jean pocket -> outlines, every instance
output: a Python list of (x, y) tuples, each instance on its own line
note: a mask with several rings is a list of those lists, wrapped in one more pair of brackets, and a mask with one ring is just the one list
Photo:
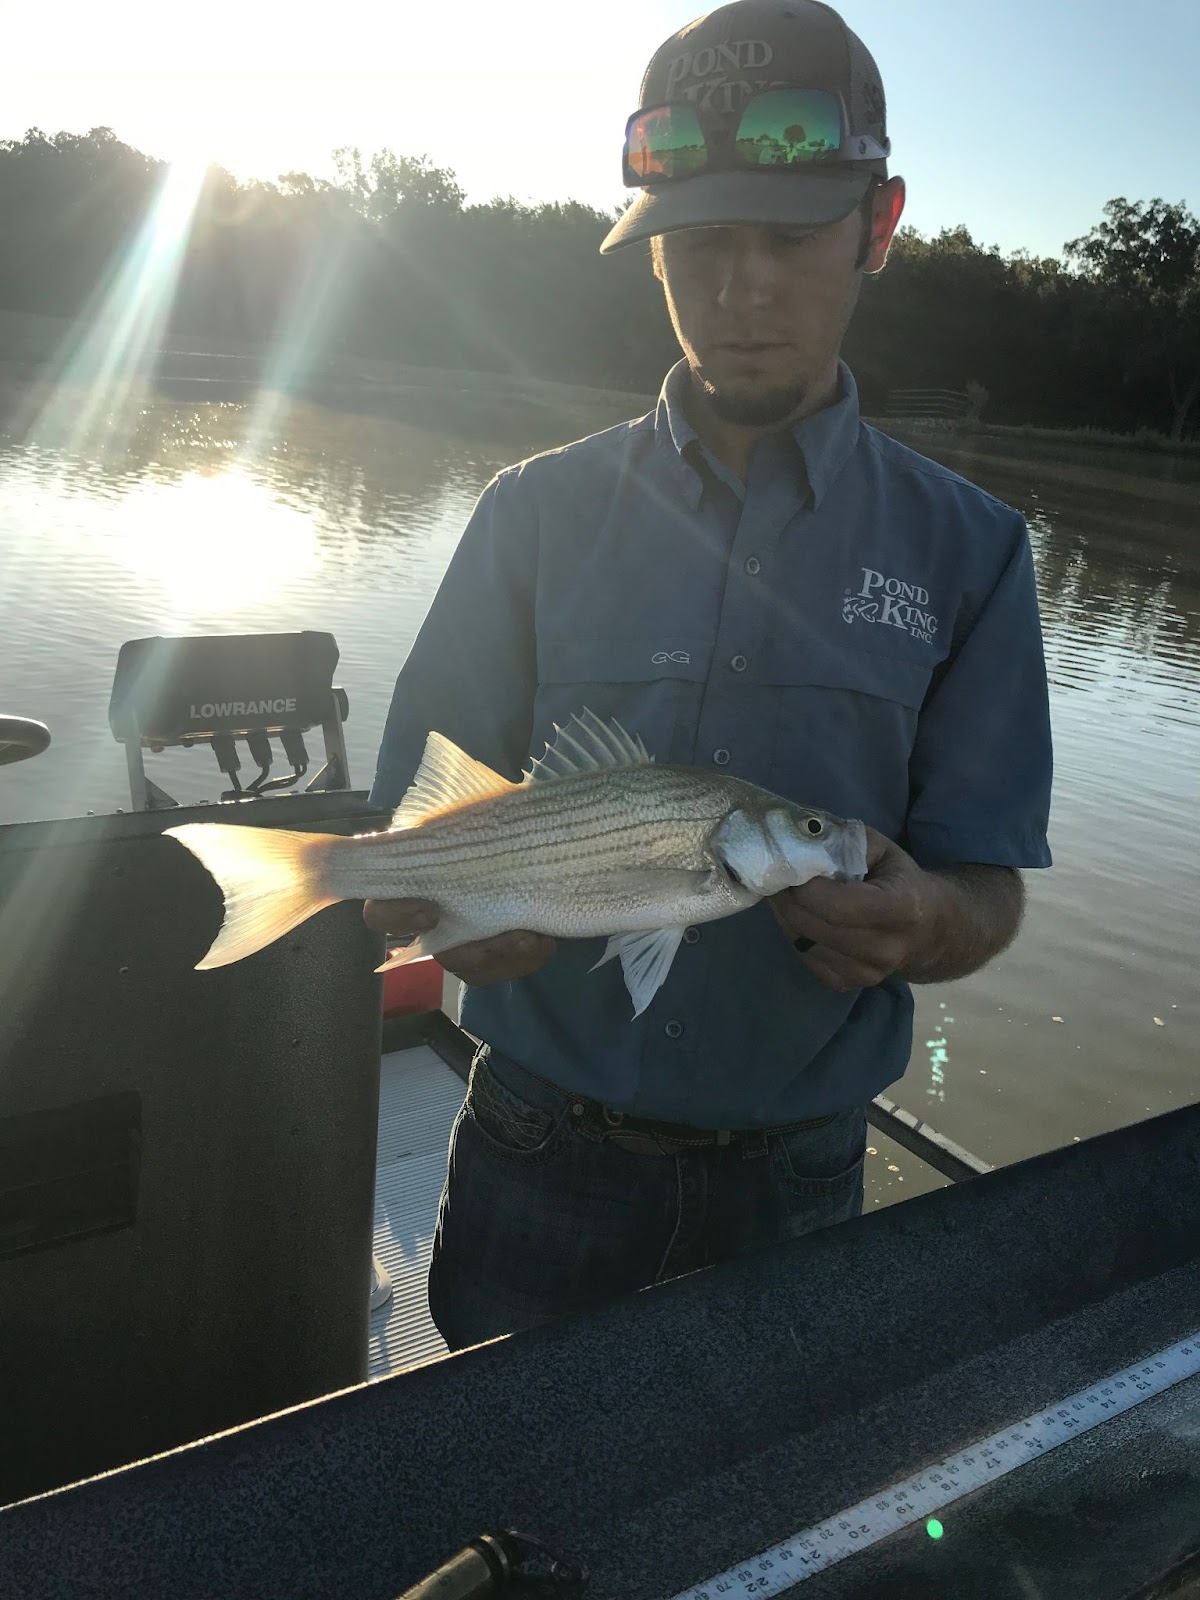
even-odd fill
[(839, 1114), (823, 1127), (806, 1129), (774, 1136), (772, 1157), (777, 1175), (786, 1188), (797, 1194), (815, 1196), (833, 1196), (852, 1189), (859, 1180), (864, 1164), (866, 1140), (866, 1116), (863, 1108), (855, 1108)]
[(565, 1096), (561, 1107), (556, 1112), (531, 1104), (500, 1081), (484, 1060), (477, 1060), (471, 1070), (465, 1108), (475, 1126), (493, 1148), (515, 1160), (541, 1159), (550, 1154), (557, 1143), (557, 1137), (565, 1122), (567, 1103)]

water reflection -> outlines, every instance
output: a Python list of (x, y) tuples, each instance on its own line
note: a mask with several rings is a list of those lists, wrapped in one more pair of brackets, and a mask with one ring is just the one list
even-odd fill
[(1020, 508), (1030, 520), (1051, 685), (1056, 765), (1051, 831), (1055, 868), (1028, 877), (1031, 911), (1015, 947), (982, 973), (956, 986), (917, 991), (918, 1039), (935, 1039), (944, 1003), (959, 1018), (953, 1062), (943, 1064), (945, 1102), (934, 1119), (992, 1161), (1005, 1161), (1196, 1099), (1196, 1041), (1200, 1018), (1200, 892), (1194, 843), (1200, 768), (1200, 463), (1080, 451), (1066, 462), (991, 446), (930, 452)]
[[(992, 966), (964, 983), (918, 989), (914, 1059), (895, 1096), (988, 1160), (1002, 1162), (1196, 1098), (1195, 1042), (1200, 1024), (1200, 911), (1195, 842), (1200, 744), (1200, 462), (1079, 452), (1059, 460), (1042, 447), (986, 442), (969, 449), (924, 448), (1022, 510), (1030, 522), (1044, 622), (1056, 744), (1052, 872), (1029, 875), (1030, 911), (1022, 938)], [(327, 629), (337, 637), (351, 710), (346, 730), (353, 782), (368, 785), (393, 681), (480, 489), (501, 465), (629, 416), (631, 407), (582, 395), (554, 407), (498, 401), (463, 384), (458, 391), (394, 394), (385, 412), (301, 405), (272, 410), (273, 437), (257, 431), (251, 405), (141, 402), (121, 445), (87, 458), (32, 447), (13, 423), (0, 438), (0, 590), (6, 599), (2, 708), (47, 721), (55, 738), (47, 755), (3, 773), (0, 821), (114, 809), (128, 803), (122, 754), (107, 730), (107, 701), (119, 645), (130, 637), (185, 629), (200, 632)], [(206, 750), (149, 758), (150, 774), (181, 800), (212, 797), (220, 778)]]
[[(15, 431), (32, 406), (10, 408), (8, 432), (0, 434), (0, 590), (7, 600), (4, 702), (50, 723), (55, 743), (40, 761), (9, 770), (0, 793), (0, 820), (113, 809), (127, 803), (123, 760), (107, 729), (107, 699), (118, 649), (126, 638), (173, 631), (228, 632), (315, 628), (333, 631), (341, 649), (339, 679), (351, 695), (347, 742), (354, 782), (368, 785), (392, 683), (478, 493), (495, 471), (515, 458), (563, 440), (562, 419), (544, 407), (484, 404), (474, 395), (422, 393), (391, 396), (386, 414), (333, 411), (302, 403), (273, 409), (277, 437), (254, 431), (263, 418), (251, 405), (140, 403), (108, 417), (110, 446), (91, 456), (40, 448)], [(216, 769), (193, 753), (171, 752), (151, 759), (156, 780), (182, 800), (209, 797)], [(608, 425), (620, 414), (611, 402), (581, 419), (577, 432)]]

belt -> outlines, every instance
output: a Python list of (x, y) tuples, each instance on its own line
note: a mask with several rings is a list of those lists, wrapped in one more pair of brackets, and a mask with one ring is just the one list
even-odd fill
[[(519, 1070), (566, 1099), (570, 1118), (582, 1128), (586, 1122), (592, 1135), (636, 1153), (661, 1154), (685, 1150), (721, 1147), (733, 1144), (748, 1144), (765, 1153), (765, 1140), (771, 1136), (821, 1128), (834, 1120), (837, 1113), (765, 1127), (741, 1129), (700, 1129), (687, 1125), (637, 1117), (611, 1109), (588, 1097), (565, 1090), (518, 1063), (512, 1062)], [(489, 1062), (492, 1048), (484, 1042), (475, 1058), (482, 1063)]]
[(750, 1142), (762, 1147), (769, 1136), (820, 1128), (832, 1122), (835, 1114), (759, 1128), (706, 1130), (657, 1120), (636, 1117), (609, 1109), (597, 1102), (574, 1096), (569, 1106), (571, 1117), (581, 1121), (591, 1110), (593, 1126), (598, 1126), (603, 1140), (637, 1153), (672, 1153), (679, 1150), (712, 1148)]

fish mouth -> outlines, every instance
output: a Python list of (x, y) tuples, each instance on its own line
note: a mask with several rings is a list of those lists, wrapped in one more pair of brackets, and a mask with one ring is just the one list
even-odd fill
[(837, 882), (851, 882), (860, 881), (867, 876), (867, 847), (865, 826), (861, 820), (853, 819), (846, 823), (831, 854), (834, 864), (833, 880)]

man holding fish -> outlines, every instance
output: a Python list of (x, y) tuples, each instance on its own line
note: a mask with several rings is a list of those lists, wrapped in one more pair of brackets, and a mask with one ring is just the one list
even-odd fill
[[(430, 1307), (451, 1347), (479, 1341), (855, 1214), (861, 1209), (866, 1102), (901, 1077), (911, 1049), (911, 982), (947, 981), (977, 970), (1015, 937), (1023, 905), (1020, 869), (1046, 866), (1051, 753), (1044, 664), (1028, 533), (1018, 512), (860, 423), (854, 380), (838, 354), (865, 274), (881, 270), (904, 203), (904, 180), (887, 175), (884, 95), (875, 61), (834, 11), (806, 0), (738, 0), (683, 29), (655, 52), (626, 132), (625, 177), (636, 197), (601, 248), (648, 240), (683, 354), (649, 417), (508, 469), (485, 490), (397, 684), (373, 793), (388, 805), (401, 800), (431, 728), (513, 778), (576, 711), (616, 718), (660, 762), (690, 763), (868, 824), (865, 882), (818, 876), (724, 920), (687, 925), (665, 981), (636, 1019), (614, 962), (591, 971), (601, 947), (517, 930), (440, 954), (465, 984), (462, 1024), (484, 1042), (454, 1134), (430, 1280)], [(370, 904), (367, 920), (394, 935), (419, 931), (416, 906)]]
[(244, 955), (324, 903), (360, 895), (369, 924), (434, 954), (465, 983), (461, 1022), (482, 1044), (454, 1130), (429, 1282), (431, 1312), (451, 1348), (495, 1337), (860, 1213), (868, 1101), (903, 1075), (911, 1047), (912, 983), (948, 981), (979, 969), (1016, 936), (1024, 903), (1020, 869), (1046, 866), (1051, 753), (1046, 681), (1029, 536), (1018, 511), (861, 423), (854, 379), (839, 354), (865, 275), (881, 271), (904, 204), (903, 179), (888, 175), (884, 95), (875, 61), (834, 10), (810, 0), (735, 0), (669, 38), (653, 56), (625, 135), (624, 180), (638, 194), (602, 245), (605, 252), (647, 240), (682, 352), (649, 416), (506, 469), (484, 490), (396, 685), (372, 794), (397, 811), (393, 833), (339, 847), (309, 843), (269, 864), (277, 910), (261, 912), (263, 861), (228, 865), (236, 850), (180, 829), (223, 884), (227, 920), (208, 964)]

